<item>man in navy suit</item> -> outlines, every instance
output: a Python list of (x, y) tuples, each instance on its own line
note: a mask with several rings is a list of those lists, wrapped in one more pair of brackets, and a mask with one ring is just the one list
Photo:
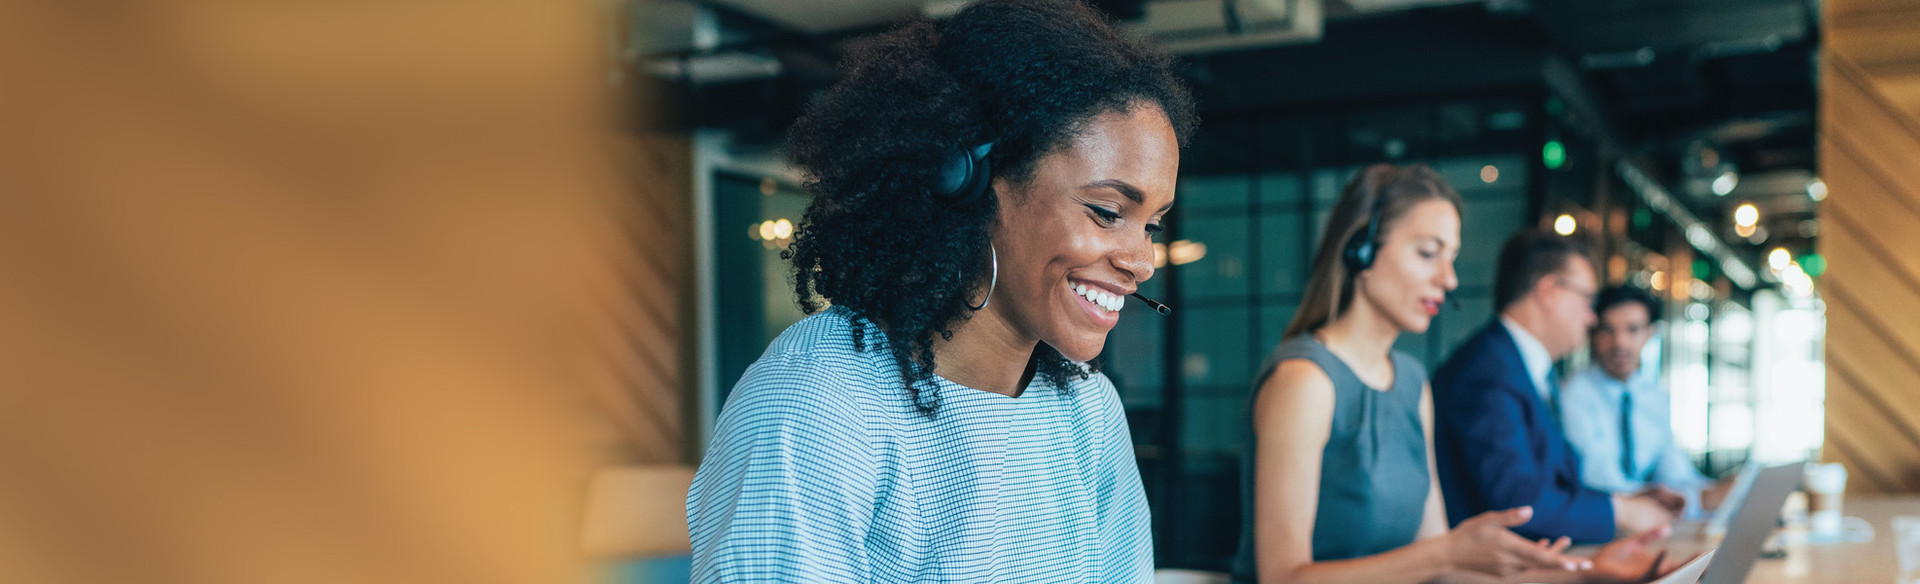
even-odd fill
[(1658, 493), (1614, 495), (1583, 486), (1578, 461), (1549, 405), (1556, 394), (1551, 372), (1553, 362), (1579, 348), (1595, 318), (1591, 308), (1599, 285), (1583, 246), (1568, 237), (1533, 230), (1516, 236), (1502, 248), (1496, 273), (1495, 296), (1498, 318), (1459, 346), (1432, 378), (1436, 459), (1448, 519), (1453, 525), (1482, 512), (1531, 505), (1533, 518), (1513, 531), (1531, 538), (1571, 537), (1577, 543), (1596, 543), (1660, 528), (1672, 520), (1676, 502)]

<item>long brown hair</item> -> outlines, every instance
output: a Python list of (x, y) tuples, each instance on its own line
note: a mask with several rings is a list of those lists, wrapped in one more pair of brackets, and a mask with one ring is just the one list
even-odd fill
[(1459, 194), (1435, 172), (1425, 165), (1398, 166), (1384, 162), (1365, 167), (1349, 181), (1332, 210), (1317, 252), (1301, 304), (1281, 338), (1288, 338), (1312, 332), (1335, 320), (1352, 305), (1355, 273), (1350, 272), (1342, 257), (1352, 238), (1363, 237), (1372, 214), (1378, 213), (1374, 244), (1376, 252), (1398, 219), (1417, 203), (1436, 198), (1447, 201), (1463, 214), (1463, 204)]

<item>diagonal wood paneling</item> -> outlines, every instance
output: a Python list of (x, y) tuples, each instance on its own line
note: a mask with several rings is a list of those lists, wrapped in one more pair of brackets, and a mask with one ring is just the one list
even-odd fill
[(1822, 230), (1819, 246), (1829, 265), (1821, 284), (1827, 307), (1827, 445), (1823, 458), (1848, 465), (1858, 479), (1848, 482), (1851, 490), (1870, 493), (1920, 493), (1920, 252), (1920, 174), (1911, 173), (1911, 161), (1920, 160), (1920, 5), (1901, 0), (1833, 0), (1824, 4), (1825, 48), (1821, 70), (1819, 170), (1832, 195), (1821, 204)]
[[(1873, 315), (1885, 322), (1899, 322), (1905, 314), (1905, 302), (1910, 301), (1914, 290), (1920, 289), (1920, 270), (1914, 267), (1910, 258), (1903, 258), (1901, 254), (1888, 254), (1885, 250), (1912, 249), (1888, 245), (1889, 234), (1875, 231), (1877, 225), (1910, 225), (1914, 223), (1901, 223), (1895, 213), (1889, 219), (1858, 220), (1855, 211), (1836, 206), (1828, 208), (1825, 214), (1827, 222), (1837, 229), (1824, 235), (1823, 250), (1857, 261), (1851, 261), (1848, 272), (1830, 272), (1824, 280), (1831, 286), (1846, 285), (1863, 303), (1852, 308)], [(1920, 333), (1912, 327), (1891, 327), (1889, 340), (1902, 343), (1909, 348), (1920, 348)]]
[(1842, 33), (1826, 37), (1827, 50), (1845, 55), (1850, 62), (1872, 77), (1877, 92), (1906, 112), (1920, 114), (1920, 56), (1912, 48), (1920, 43), (1920, 11), (1916, 11), (1911, 2), (1896, 0), (1844, 0), (1829, 3), (1829, 30)]
[(637, 339), (636, 360), (652, 364), (652, 369), (636, 369), (627, 393), (637, 399), (633, 403), (655, 431), (651, 436), (661, 441), (642, 462), (690, 462), (692, 444), (687, 435), (693, 371), (693, 241), (691, 203), (691, 143), (684, 137), (653, 136), (634, 140), (626, 150), (637, 160), (626, 175), (641, 204), (641, 212), (622, 218), (629, 242), (641, 256), (654, 259), (628, 275), (628, 288), (641, 316), (623, 322), (630, 338)]
[(1920, 457), (1920, 419), (1913, 408), (1899, 407), (1912, 379), (1920, 378), (1920, 364), (1911, 363), (1894, 343), (1886, 342), (1886, 326), (1870, 316), (1859, 315), (1851, 310), (1864, 304), (1836, 281), (1825, 288), (1829, 302), (1829, 338), (1865, 339), (1872, 342), (1852, 343), (1853, 352), (1832, 354), (1827, 362), (1829, 374), (1828, 393), (1829, 437), (1853, 446), (1844, 450), (1848, 464), (1869, 481), (1855, 487), (1874, 492), (1905, 492), (1920, 487), (1912, 461)]
[[(146, 2), (136, 13), (103, 19), (55, 2), (8, 3), (0, 13), (0, 70), (7, 82), (0, 131), (0, 534), (0, 582), (367, 584), (577, 582), (589, 575), (573, 543), (591, 463), (576, 433), (598, 427), (599, 442), (633, 456), (674, 456), (683, 328), (685, 242), (683, 145), (618, 139), (596, 112), (607, 90), (592, 3), (513, 1), (455, 6), (292, 3), (217, 6), (201, 2)], [(635, 356), (638, 339), (661, 339), (646, 360)]]
[(1836, 426), (1828, 436), (1828, 440), (1848, 445), (1843, 448), (1853, 475), (1866, 482), (1855, 486), (1856, 490), (1875, 493), (1904, 492), (1920, 486), (1920, 474), (1904, 461), (1912, 459), (1913, 452), (1897, 452), (1886, 447), (1888, 437), (1908, 438), (1902, 429), (1882, 415), (1886, 410), (1881, 408), (1885, 403), (1869, 399), (1874, 393), (1858, 391), (1860, 383), (1853, 375), (1854, 369), (1849, 365), (1835, 369), (1835, 379), (1841, 382), (1836, 386), (1844, 390), (1830, 399), (1831, 406), (1854, 414), (1847, 424)]
[(600, 267), (607, 277), (603, 300), (608, 328), (601, 347), (608, 377), (596, 384), (590, 415), (609, 424), (589, 438), (610, 463), (667, 463), (691, 461), (691, 441), (687, 439), (692, 378), (693, 281), (691, 196), (691, 145), (685, 137), (652, 135), (620, 138), (611, 147), (613, 162), (624, 179), (621, 190), (631, 196), (610, 202), (607, 210), (619, 236), (604, 243), (608, 261)]

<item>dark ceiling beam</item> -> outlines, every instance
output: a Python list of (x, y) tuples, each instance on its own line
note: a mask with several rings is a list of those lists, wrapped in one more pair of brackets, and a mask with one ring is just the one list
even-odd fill
[(1209, 114), (1310, 107), (1321, 104), (1538, 88), (1540, 65), (1548, 41), (1526, 20), (1489, 18), (1478, 5), (1412, 11), (1371, 18), (1328, 23), (1322, 41), (1309, 45), (1290, 45), (1196, 56), (1188, 60), (1196, 97)]
[(1542, 26), (1575, 55), (1604, 54), (1648, 48), (1658, 51), (1677, 50), (1693, 51), (1720, 43), (1773, 42), (1777, 45), (1802, 41), (1811, 34), (1812, 27), (1804, 0), (1618, 0), (1599, 2), (1591, 0), (1535, 0), (1534, 13)]
[(890, 27), (863, 27), (826, 34), (809, 34), (733, 6), (712, 0), (695, 0), (689, 3), (715, 15), (723, 32), (720, 44), (710, 50), (687, 50), (645, 55), (647, 59), (682, 58), (699, 53), (736, 51), (786, 53), (799, 53), (827, 63), (837, 62), (843, 45), (850, 39), (868, 35), (885, 30)]

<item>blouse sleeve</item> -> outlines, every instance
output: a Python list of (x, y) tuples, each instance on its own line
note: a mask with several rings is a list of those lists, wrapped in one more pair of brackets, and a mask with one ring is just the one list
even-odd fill
[(1101, 477), (1100, 492), (1103, 545), (1114, 552), (1108, 556), (1111, 560), (1100, 580), (1104, 582), (1148, 582), (1152, 581), (1153, 559), (1151, 522), (1129, 426), (1123, 405), (1113, 385), (1102, 375), (1098, 385), (1101, 419), (1099, 440), (1105, 445), (1101, 450), (1106, 471)]
[(872, 572), (865, 542), (872, 519), (877, 481), (876, 460), (870, 432), (856, 400), (827, 398), (846, 395), (837, 385), (845, 383), (813, 366), (784, 359), (765, 359), (749, 369), (731, 395), (688, 495), (687, 508), (693, 551), (692, 582), (862, 582)]

